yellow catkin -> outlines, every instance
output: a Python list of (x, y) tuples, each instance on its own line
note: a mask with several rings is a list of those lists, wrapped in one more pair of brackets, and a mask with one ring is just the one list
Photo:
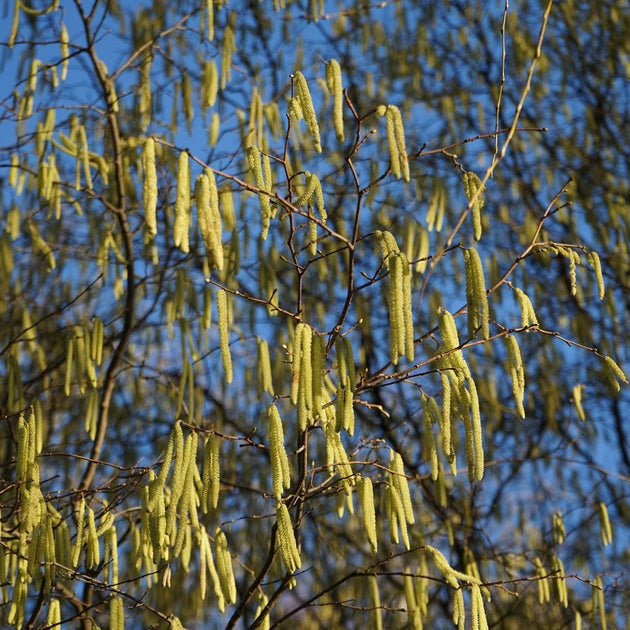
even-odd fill
[(65, 81), (67, 76), (69, 57), (69, 37), (67, 29), (64, 23), (62, 23), (60, 34), (60, 47), (62, 63), (61, 72), (61, 76), (60, 74), (61, 81)]
[(471, 605), (472, 627), (481, 630), (488, 630), (488, 624), (481, 592), (480, 586), (474, 583), (471, 587)]
[(505, 339), (508, 355), (508, 360), (510, 372), (512, 380), (512, 386), (514, 398), (518, 414), (521, 418), (525, 418), (525, 411), (523, 406), (525, 379), (524, 368), (520, 349), (516, 338), (512, 335), (507, 335)]
[(613, 538), (611, 524), (609, 518), (608, 511), (605, 503), (601, 502), (598, 505), (599, 510), (600, 522), (600, 529), (601, 539), (604, 546), (607, 546), (611, 544)]
[(79, 125), (79, 139), (81, 147), (81, 156), (86, 186), (89, 190), (93, 188), (93, 183), (91, 175), (89, 160), (89, 150), (88, 148), (86, 131), (84, 125)]
[(233, 25), (229, 22), (226, 26), (223, 32), (223, 42), (221, 54), (221, 89), (224, 90), (227, 84), (231, 79), (231, 68), (232, 56), (236, 49), (235, 34)]
[(397, 179), (401, 178), (400, 156), (395, 131), (393, 110), (388, 107), (385, 109), (386, 121), (386, 134), (388, 143), (390, 158), (391, 170), (393, 174)]
[(284, 490), (289, 488), (291, 483), (289, 463), (288, 458), (284, 444), (284, 435), (282, 422), (276, 406), (271, 404), (267, 412), (268, 420), (269, 449), (272, 472), (273, 488), (274, 496), (280, 501)]
[(605, 285), (603, 276), (602, 272), (601, 263), (599, 255), (594, 251), (592, 251), (587, 254), (587, 259), (592, 268), (595, 273), (597, 283), (598, 287), (598, 296), (600, 300), (603, 300), (605, 293)]
[(124, 630), (125, 620), (123, 601), (121, 597), (115, 595), (110, 601), (110, 630)]
[(301, 106), (298, 99), (291, 97), (288, 101), (288, 114), (291, 120), (299, 121), (303, 119), (303, 114)]
[(585, 421), (586, 417), (582, 403), (582, 393), (585, 386), (582, 384), (578, 384), (573, 387), (572, 394), (573, 403), (575, 407), (576, 413), (580, 420)]
[(189, 471), (190, 467), (186, 465), (185, 483), (178, 504), (177, 513), (179, 517), (179, 524), (176, 530), (172, 554), (173, 559), (179, 558), (183, 569), (188, 573), (188, 563), (190, 559), (190, 555), (187, 551), (191, 542), (190, 535), (191, 524), (189, 517), (191, 506), (194, 500), (192, 496), (194, 489)]
[(220, 289), (217, 293), (216, 299), (217, 301), (217, 312), (219, 333), (222, 362), (224, 370), (226, 383), (231, 383), (233, 378), (233, 371), (232, 362), (229, 344), (228, 317), (228, 312), (227, 295), (225, 289)]
[(484, 188), (478, 176), (473, 171), (468, 171), (463, 174), (465, 193), (469, 202), (475, 240), (480, 240), (482, 233), (481, 210), (485, 203), (485, 200), (483, 196)]
[(530, 299), (521, 289), (513, 286), (521, 311), (521, 327), (525, 328), (531, 325), (538, 325), (538, 321)]
[(51, 271), (56, 268), (56, 262), (54, 254), (50, 246), (41, 235), (36, 225), (32, 221), (28, 221), (27, 227), (34, 246), (42, 255), (46, 261), (49, 270)]
[(74, 345), (75, 347), (74, 337), (69, 337), (67, 345), (66, 360), (66, 365), (64, 387), (64, 392), (66, 396), (69, 396), (71, 391), (72, 377), (72, 370), (74, 363)]
[(314, 149), (318, 154), (322, 151), (318, 121), (317, 120), (308, 84), (302, 73), (298, 71), (295, 75), (295, 82), (296, 96), (301, 108), (307, 128), (313, 140)]
[(400, 496), (404, 512), (405, 521), (412, 525), (415, 521), (408, 483), (407, 478), (404, 472), (404, 468), (402, 458), (400, 454), (394, 451), (390, 451), (390, 466), (394, 472), (393, 479), (394, 485), (398, 491)]
[(191, 194), (190, 185), (189, 157), (187, 151), (182, 151), (179, 155), (178, 161), (177, 182), (177, 189), (175, 207), (175, 219), (173, 231), (174, 237), (174, 245), (180, 248), (183, 253), (189, 253), (190, 204)]
[(174, 462), (171, 483), (171, 489), (170, 500), (167, 510), (167, 528), (166, 532), (174, 541), (175, 526), (176, 522), (177, 508), (184, 486), (186, 470), (184, 459), (184, 437), (180, 422), (175, 422), (175, 434), (174, 439), (175, 443), (174, 450)]
[(407, 567), (405, 571), (404, 580), (404, 593), (409, 627), (413, 630), (422, 630), (422, 622), (416, 596), (415, 583), (417, 579), (411, 574), (411, 570)]
[(304, 174), (306, 182), (304, 191), (294, 203), (295, 207), (305, 206), (310, 204), (318, 184), (321, 191), (321, 184), (317, 175), (311, 174), (308, 170)]
[[(437, 416), (439, 421), (442, 449), (447, 458), (451, 464), (455, 459), (455, 453), (451, 441), (451, 384), (448, 372), (440, 372), (442, 388), (442, 406), (441, 413)], [(431, 413), (430, 402), (427, 400), (427, 407), (425, 413)], [(455, 473), (451, 467), (451, 472)]]
[(301, 561), (290, 517), (287, 506), (279, 501), (277, 508), (277, 529), (278, 541), (283, 562), (288, 572), (293, 573), (301, 567)]
[(474, 476), (477, 481), (481, 481), (483, 477), (484, 471), (483, 433), (481, 423), (481, 419), (478, 394), (475, 383), (472, 378), (467, 378), (466, 380), (470, 397), (471, 415), (472, 432), (475, 462), (474, 465)]
[(163, 556), (167, 546), (166, 541), (167, 518), (166, 517), (166, 501), (163, 487), (153, 479), (148, 489), (149, 495), (147, 508), (151, 510), (149, 518), (149, 528), (152, 544), (153, 542), (153, 562), (158, 564)]
[(85, 499), (82, 495), (76, 510), (77, 533), (72, 553), (72, 566), (75, 567), (78, 565), (80, 554), (82, 548), (84, 537)]
[(48, 626), (53, 627), (61, 624), (61, 616), (60, 603), (58, 599), (55, 598), (50, 601), (48, 614), (47, 618), (47, 622)]
[(540, 559), (537, 556), (534, 561), (536, 568), (538, 599), (540, 605), (550, 602), (550, 598), (549, 583), (545, 576), (547, 573)]
[(224, 266), (222, 238), (222, 223), (219, 208), (218, 192), (214, 173), (207, 168), (197, 179), (195, 187), (195, 200), (197, 207), (199, 225), (210, 265), (221, 272)]
[(404, 346), (403, 351), (406, 356), (408, 361), (413, 362), (415, 354), (415, 345), (413, 324), (412, 303), (411, 276), (411, 267), (405, 254), (401, 252), (400, 256), (402, 269), (402, 288), (403, 310), (404, 336)]
[(272, 378), (272, 373), (270, 355), (268, 345), (266, 340), (257, 337), (257, 391), (260, 396), (262, 392), (266, 392), (273, 396), (274, 392)]
[(474, 337), (478, 328), (480, 328), (480, 337), (486, 340), (489, 336), (489, 309), (485, 281), (482, 264), (479, 255), (475, 249), (464, 249), (466, 284), (466, 291), (468, 306), (468, 331), (470, 338)]
[(619, 391), (620, 389), (619, 381), (628, 384), (628, 379), (624, 372), (612, 358), (607, 355), (604, 359), (604, 364), (606, 373), (609, 379), (609, 381), (615, 391)]
[(391, 255), (389, 261), (390, 301), (389, 305), (390, 325), (390, 350), (391, 360), (394, 365), (398, 364), (399, 357), (404, 354), (405, 346), (405, 328), (402, 261), (400, 255)]
[(326, 66), (326, 79), (327, 85), (333, 97), (333, 119), (336, 137), (338, 141), (343, 142), (344, 138), (343, 109), (343, 89), (340, 65), (337, 60), (331, 59)]
[(438, 309), (438, 320), (443, 346), (445, 350), (451, 350), (459, 347), (460, 343), (455, 321), (451, 313), (443, 308)]
[(459, 584), (457, 579), (455, 570), (451, 567), (443, 553), (431, 546), (427, 545), (424, 547), (431, 555), (436, 566), (451, 587), (455, 589), (459, 590)]
[(216, 561), (216, 567), (221, 585), (221, 589), (226, 599), (226, 603), (231, 604), (236, 601), (236, 585), (232, 567), (232, 559), (228, 547), (227, 539), (225, 533), (218, 528), (215, 533)]
[(256, 146), (251, 145), (246, 148), (246, 155), (249, 168), (252, 172), (256, 186), (259, 190), (258, 197), (261, 210), (261, 217), (262, 221), (261, 236), (262, 240), (267, 239), (272, 213), (271, 205), (268, 195), (264, 192), (269, 192), (267, 183), (264, 178), (259, 151)]
[(18, 31), (20, 10), (22, 3), (15, 0), (14, 5), (13, 14), (11, 28), (7, 42), (8, 47), (12, 48), (15, 42), (17, 35)]
[(429, 397), (422, 393), (422, 404), (425, 428), (424, 435), (424, 445), (425, 451), (428, 451), (428, 457), (431, 468), (431, 477), (432, 481), (437, 481), (440, 471), (435, 437), (433, 431), (433, 425), (436, 419), (431, 411), (431, 406)]
[(97, 532), (96, 530), (95, 517), (93, 510), (88, 507), (87, 510), (88, 523), (87, 530), (86, 564), (87, 568), (92, 568), (99, 564), (100, 560), (100, 550)]
[(564, 565), (561, 559), (556, 556), (553, 560), (553, 570), (556, 574), (557, 579), (555, 581), (556, 589), (559, 602), (566, 608), (568, 607), (568, 590), (566, 586)]
[(205, 60), (202, 68), (201, 87), (202, 92), (201, 97), (201, 105), (204, 110), (215, 105), (218, 92), (219, 82), (218, 73), (215, 61), (213, 60)]
[[(205, 13), (206, 29), (207, 37), (208, 41), (213, 41), (214, 37), (214, 0), (206, 0), (205, 5)], [(202, 16), (204, 13), (202, 10)]]
[(373, 575), (368, 577), (369, 581), (372, 613), (373, 626), (374, 630), (383, 630), (383, 626), (381, 610), (382, 606), (381, 605), (380, 595), (378, 587), (378, 581), (376, 576)]
[[(270, 628), (269, 612), (266, 608), (269, 600), (267, 596), (261, 591), (259, 595), (259, 603), (254, 616), (254, 620), (256, 621), (256, 627), (258, 627), (262, 630), (269, 630)], [(261, 619), (261, 614), (263, 616)]]
[(209, 129), (208, 138), (209, 145), (213, 147), (217, 144), (219, 138), (220, 126), (220, 115), (218, 112), (214, 112), (212, 115), (211, 121)]
[(104, 339), (104, 326), (102, 321), (99, 316), (95, 316), (93, 321), (90, 352), (90, 358), (99, 366), (102, 362), (103, 349)]
[(218, 607), (221, 613), (225, 608), (225, 598), (222, 591), (219, 577), (217, 572), (212, 553), (209, 537), (205, 528), (200, 528), (200, 547), (201, 555), (205, 557), (205, 561), (208, 572), (210, 574), (213, 584), (213, 590), (218, 599)]
[(313, 382), (312, 367), (312, 346), (313, 330), (309, 325), (301, 323), (297, 327), (302, 327), (300, 364), (299, 369), (298, 404), (298, 424), (301, 430), (305, 430), (307, 425), (312, 421), (313, 415), (312, 411), (313, 407), (313, 393), (312, 386)]
[(148, 233), (151, 237), (157, 235), (157, 220), (156, 215), (158, 194), (156, 164), (155, 159), (155, 143), (153, 138), (149, 137), (145, 143), (143, 149), (142, 161), (144, 174), (143, 189), (143, 199), (145, 218)]
[(221, 439), (219, 435), (214, 434), (208, 439), (209, 463), (208, 461), (209, 473), (208, 506), (217, 509), (220, 488), (220, 463), (221, 459), (220, 454)]
[(593, 594), (593, 610), (598, 609), (599, 613), (600, 629), (603, 630), (607, 630), (607, 623), (605, 605), (605, 600), (603, 580), (601, 575), (598, 575), (593, 582), (594, 589)]
[[(393, 479), (390, 484), (388, 484), (386, 492), (386, 504), (388, 507), (388, 516), (390, 527), (390, 536), (393, 543), (398, 544), (401, 537), (406, 550), (410, 550), (410, 543), (408, 535), (407, 522), (405, 514), (405, 510), (401, 496), (397, 486)], [(400, 530), (400, 539), (399, 536), (399, 528)]]
[(302, 344), (303, 334), (305, 330), (305, 325), (299, 323), (295, 328), (291, 361), (292, 367), (290, 390), (290, 400), (293, 405), (297, 405), (300, 381), (300, 369), (302, 365)]
[(387, 117), (391, 116), (393, 121), (395, 140), (397, 147), (400, 170), (400, 175), (404, 181), (409, 182), (410, 180), (410, 176), (404, 129), (401, 115), (399, 109), (395, 106), (389, 105), (387, 109)]
[(373, 489), (372, 480), (368, 477), (362, 477), (359, 484), (359, 498), (362, 510), (364, 528), (367, 540), (373, 552), (377, 553), (378, 547)]

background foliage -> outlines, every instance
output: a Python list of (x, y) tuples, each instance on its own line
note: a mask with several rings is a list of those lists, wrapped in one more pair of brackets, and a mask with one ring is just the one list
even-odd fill
[[(0, 612), (2, 623), (35, 629), (76, 622), (83, 627), (259, 627), (296, 626), (447, 627), (452, 623), (506, 628), (629, 625), (629, 488), (628, 397), (621, 368), (628, 365), (630, 18), (622, 2), (282, 2), (60, 2), (5, 2), (2, 33), (0, 297), (0, 437), (1, 465)], [(192, 192), (204, 172), (211, 201)], [(473, 271), (477, 251), (486, 291)], [(374, 492), (374, 524), (370, 521), (369, 488)], [(332, 76), (338, 61), (344, 94)], [(314, 355), (299, 361), (310, 341)]]

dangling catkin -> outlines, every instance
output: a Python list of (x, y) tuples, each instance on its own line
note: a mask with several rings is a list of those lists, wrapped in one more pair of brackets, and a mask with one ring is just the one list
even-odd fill
[(390, 256), (389, 262), (390, 298), (390, 352), (392, 364), (396, 365), (400, 356), (404, 354), (405, 346), (404, 298), (403, 295), (403, 274), (401, 257), (398, 255)]
[(394, 122), (394, 110), (388, 106), (385, 110), (386, 120), (386, 133), (388, 142), (390, 157), (391, 169), (393, 174), (397, 179), (401, 178), (400, 156), (398, 147)]
[(317, 153), (321, 153), (322, 149), (321, 145), (319, 127), (311, 97), (307, 82), (302, 73), (298, 71), (295, 75), (295, 80), (296, 96), (300, 104), (308, 130), (313, 140), (314, 148)]
[(218, 71), (214, 60), (207, 60), (203, 63), (201, 79), (201, 105), (204, 110), (209, 107), (213, 107), (216, 102), (219, 84)]
[(198, 214), (199, 224), (209, 263), (220, 272), (223, 270), (224, 263), (222, 239), (222, 223), (219, 208), (218, 193), (214, 174), (209, 168), (197, 178), (195, 189), (195, 198)]
[(405, 570), (404, 581), (404, 593), (406, 605), (408, 622), (409, 626), (412, 630), (422, 630), (422, 622), (416, 599), (416, 593), (414, 587), (414, 583), (417, 579), (411, 574), (411, 570), (408, 566)]
[(423, 392), (421, 396), (421, 401), (424, 419), (424, 445), (429, 454), (429, 459), (431, 467), (431, 479), (435, 482), (438, 478), (440, 470), (436, 443), (433, 428), (434, 423), (441, 424), (441, 414), (433, 412), (431, 403), (432, 401), (436, 408), (435, 401)]
[(521, 309), (521, 327), (525, 328), (531, 325), (538, 325), (538, 321), (531, 302), (530, 298), (520, 289), (518, 287), (512, 286), (517, 298), (517, 300)]
[(378, 587), (378, 581), (375, 575), (368, 576), (370, 590), (373, 626), (373, 630), (383, 630), (381, 611), (382, 607)]
[(61, 619), (60, 604), (59, 600), (55, 598), (51, 600), (49, 606), (49, 610), (47, 618), (47, 622), (48, 626), (53, 627), (61, 624)]
[(288, 572), (292, 574), (301, 567), (301, 561), (288, 509), (284, 503), (278, 502), (277, 507), (277, 527), (278, 539), (281, 555), (285, 566)]
[(174, 245), (180, 248), (183, 253), (189, 253), (190, 202), (191, 194), (190, 184), (189, 157), (187, 151), (181, 151), (178, 160), (177, 183), (177, 187), (175, 207), (175, 218), (173, 230), (174, 241)]
[(268, 345), (266, 340), (259, 337), (257, 340), (257, 388), (259, 396), (264, 392), (266, 392), (273, 396), (274, 394), (270, 355)]
[(207, 37), (208, 41), (213, 41), (214, 37), (214, 0), (206, 0), (204, 4), (205, 11), (202, 10), (202, 16), (205, 15)]
[(482, 438), (483, 434), (482, 429), (478, 395), (475, 383), (471, 377), (466, 379), (470, 397), (472, 431), (475, 461), (474, 468), (474, 476), (477, 481), (481, 481), (484, 473), (484, 455)]
[(395, 106), (389, 105), (387, 109), (387, 115), (393, 118), (395, 141), (397, 146), (400, 169), (402, 178), (408, 183), (410, 180), (410, 176), (406, 146), (404, 129), (401, 115), (399, 109)]
[(600, 300), (603, 300), (605, 293), (605, 285), (603, 276), (602, 272), (601, 263), (599, 255), (594, 251), (592, 251), (587, 254), (587, 259), (589, 263), (594, 270), (598, 287), (598, 296)]
[(512, 386), (514, 398), (518, 414), (521, 418), (525, 419), (525, 411), (523, 406), (525, 381), (524, 368), (520, 348), (516, 339), (513, 335), (507, 335), (505, 338), (508, 354), (508, 360), (512, 382)]
[(306, 183), (303, 193), (299, 197), (294, 203), (295, 207), (305, 206), (309, 204), (315, 192), (318, 182), (321, 190), (321, 184), (316, 174), (312, 174), (308, 171), (304, 172)]
[(312, 345), (313, 329), (307, 324), (299, 323), (298, 327), (302, 326), (303, 330), (301, 338), (302, 343), (301, 354), (301, 364), (299, 370), (298, 414), (298, 425), (302, 431), (306, 429), (307, 424), (312, 421), (313, 397), (312, 384), (313, 386), (312, 361)]
[(100, 365), (102, 361), (103, 346), (104, 340), (104, 328), (102, 320), (97, 316), (95, 316), (93, 322), (90, 352), (90, 358), (95, 361), (96, 365)]
[(268, 410), (268, 422), (269, 442), (270, 460), (272, 469), (273, 491), (276, 498), (280, 501), (284, 490), (289, 488), (291, 483), (289, 463), (284, 443), (284, 433), (281, 419), (276, 407), (273, 403)]
[(393, 479), (394, 485), (398, 491), (401, 499), (406, 523), (413, 524), (415, 521), (408, 483), (407, 478), (404, 472), (404, 468), (402, 458), (400, 454), (392, 450), (390, 453), (390, 466), (394, 472)]
[(481, 260), (477, 251), (472, 249), (464, 249), (466, 284), (466, 290), (468, 306), (468, 331), (470, 338), (474, 337), (477, 329), (480, 328), (480, 337), (486, 340), (489, 336), (489, 309), (484, 275)]
[(620, 389), (619, 381), (628, 384), (628, 379), (624, 372), (610, 356), (605, 356), (604, 359), (605, 370), (610, 383), (615, 391), (619, 391)]
[(313, 418), (323, 417), (323, 408), (325, 396), (325, 387), (324, 383), (325, 373), (325, 356), (326, 350), (324, 336), (313, 334), (312, 341), (311, 355), (312, 367), (312, 390)]
[(220, 449), (221, 439), (219, 435), (213, 434), (206, 440), (204, 448), (204, 457), (202, 473), (202, 488), (201, 505), (203, 513), (207, 513), (210, 508), (216, 509), (218, 503), (218, 499), (220, 487)]
[(231, 383), (233, 378), (233, 373), (232, 362), (229, 344), (228, 319), (228, 312), (227, 295), (225, 289), (220, 289), (217, 293), (216, 299), (217, 301), (217, 312), (219, 333), (221, 354), (226, 383)]
[(336, 137), (339, 142), (344, 142), (343, 107), (343, 90), (341, 72), (340, 66), (337, 60), (331, 59), (326, 66), (326, 79), (327, 85), (333, 97), (333, 119)]
[(611, 524), (609, 518), (608, 511), (605, 503), (601, 502), (598, 505), (599, 510), (600, 522), (600, 529), (601, 539), (604, 546), (607, 546), (611, 544), (613, 538)]
[(151, 237), (155, 236), (157, 232), (157, 223), (156, 214), (158, 194), (155, 151), (155, 143), (153, 137), (149, 137), (146, 141), (143, 148), (142, 161), (144, 174), (143, 187), (143, 197), (145, 220), (148, 232)]
[(359, 484), (359, 497), (363, 515), (363, 523), (367, 539), (373, 552), (377, 553), (378, 544), (377, 540), (375, 510), (372, 480), (368, 477), (361, 477)]
[(302, 363), (302, 340), (305, 329), (305, 325), (300, 323), (295, 328), (291, 361), (292, 365), (292, 370), (290, 390), (290, 400), (293, 405), (297, 405), (300, 381), (300, 371)]
[(235, 580), (232, 567), (232, 559), (227, 546), (227, 539), (223, 531), (217, 528), (215, 535), (216, 561), (216, 567), (221, 585), (221, 589), (228, 605), (235, 602), (237, 593)]
[(475, 240), (480, 240), (482, 233), (481, 210), (485, 203), (485, 200), (483, 196), (484, 188), (479, 177), (473, 171), (468, 171), (463, 173), (465, 193), (469, 202), (474, 233)]
[(100, 560), (100, 551), (98, 537), (96, 529), (94, 511), (88, 506), (87, 511), (88, 522), (87, 533), (86, 560), (86, 568), (92, 568), (99, 564)]
[(252, 172), (256, 186), (259, 190), (258, 197), (261, 210), (262, 227), (261, 232), (262, 241), (267, 239), (272, 213), (269, 197), (263, 191), (268, 191), (261, 166), (260, 154), (256, 146), (251, 145), (246, 148), (246, 155), (249, 168)]

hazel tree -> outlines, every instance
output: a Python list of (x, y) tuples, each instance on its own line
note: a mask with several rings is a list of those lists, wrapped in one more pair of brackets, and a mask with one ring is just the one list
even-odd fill
[(10, 628), (245, 627), (401, 627), (516, 628), (543, 623), (549, 628), (620, 625), (630, 618), (623, 559), (627, 559), (630, 452), (626, 437), (627, 203), (627, 86), (629, 26), (620, 3), (522, 2), (491, 7), (482, 2), (313, 2), (135, 2), (5, 2), (0, 164), (3, 187), (0, 239), (0, 462), (0, 619)]

